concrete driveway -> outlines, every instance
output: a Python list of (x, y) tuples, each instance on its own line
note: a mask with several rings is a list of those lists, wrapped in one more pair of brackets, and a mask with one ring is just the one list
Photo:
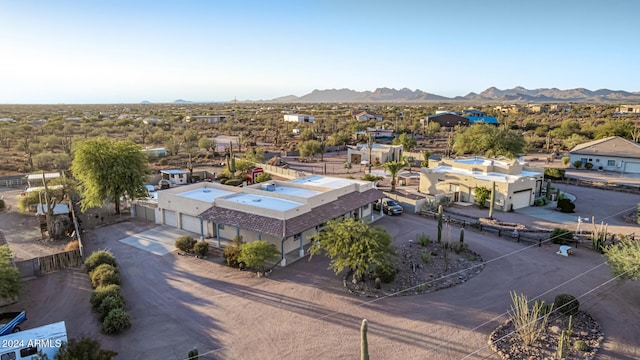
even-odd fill
[(197, 239), (198, 235), (190, 232), (177, 229), (166, 225), (162, 225), (145, 231), (128, 236), (120, 240), (120, 242), (157, 255), (162, 256), (167, 254), (175, 250), (175, 242), (178, 237), (185, 235), (191, 236)]

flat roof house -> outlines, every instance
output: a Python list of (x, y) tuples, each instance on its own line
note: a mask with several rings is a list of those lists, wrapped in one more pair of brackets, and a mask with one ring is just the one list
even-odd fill
[(508, 211), (530, 206), (534, 203), (535, 198), (541, 195), (543, 179), (543, 169), (531, 167), (516, 160), (506, 161), (477, 157), (473, 158), (429, 160), (429, 167), (420, 169), (420, 192), (433, 196), (442, 195), (450, 196), (452, 201), (459, 202), (474, 203), (474, 187), (484, 187), (491, 190), (493, 182), (496, 186), (496, 197), (495, 210)]
[(315, 119), (314, 120), (314, 116), (302, 114), (285, 114), (284, 117), (284, 121), (287, 122), (296, 122), (313, 123)]
[(623, 174), (627, 173), (632, 174), (636, 174), (640, 173), (640, 144), (630, 141), (618, 136), (614, 136), (584, 143), (576, 146), (569, 153), (571, 167), (575, 161), (582, 161), (582, 168), (589, 163), (593, 165), (592, 170), (613, 171)]
[(280, 263), (283, 267), (289, 262), (302, 258), (314, 234), (321, 230), (327, 221), (342, 217), (356, 217), (364, 219), (372, 219), (374, 214), (372, 204), (376, 200), (384, 197), (383, 193), (375, 189), (373, 183), (362, 181), (313, 175), (288, 181), (275, 180), (241, 188), (226, 186), (215, 183), (200, 183), (159, 191), (157, 202), (160, 216), (157, 222), (200, 234), (200, 238), (211, 238), (216, 240), (217, 246), (221, 246), (221, 241), (230, 241), (239, 234), (245, 242), (264, 240), (276, 246), (282, 255)]

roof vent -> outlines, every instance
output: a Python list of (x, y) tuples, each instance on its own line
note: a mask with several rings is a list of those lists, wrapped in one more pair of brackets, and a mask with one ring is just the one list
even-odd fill
[(204, 188), (203, 191), (204, 193), (208, 193), (212, 191), (211, 190), (207, 188)]
[(260, 188), (264, 191), (268, 191), (272, 192), (276, 190), (275, 185), (276, 184), (265, 184)]
[(254, 199), (251, 201), (256, 202), (260, 202), (263, 200), (261, 199), (257, 198), (259, 199)]

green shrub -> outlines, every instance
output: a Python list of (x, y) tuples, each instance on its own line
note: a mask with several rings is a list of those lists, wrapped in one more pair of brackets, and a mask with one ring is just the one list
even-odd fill
[(579, 311), (579, 306), (580, 306), (579, 302), (573, 295), (567, 294), (560, 294), (555, 297), (553, 308), (561, 313), (565, 315), (576, 315)]
[(92, 284), (94, 288), (101, 286), (113, 284), (120, 285), (120, 276), (119, 272), (117, 268), (109, 264), (102, 264), (97, 267), (90, 273), (90, 277)]
[(386, 264), (384, 265), (380, 265), (376, 267), (375, 274), (383, 283), (388, 283), (392, 282), (395, 278), (396, 274), (396, 269), (390, 264)]
[(431, 241), (429, 236), (423, 233), (423, 234), (420, 235), (419, 240), (420, 245), (424, 247), (430, 244)]
[(108, 297), (113, 297), (120, 298), (124, 303), (124, 299), (121, 294), (120, 290), (120, 286), (115, 284), (108, 284), (110, 285), (99, 286), (95, 289), (91, 295), (90, 299), (90, 303), (93, 309), (96, 310), (98, 309), (104, 299)]
[(544, 171), (544, 179), (556, 180), (560, 180), (564, 179), (565, 174), (565, 170), (560, 168), (546, 168)]
[(193, 349), (188, 352), (188, 356), (187, 360), (198, 360), (199, 354), (197, 349)]
[(578, 340), (574, 342), (574, 349), (579, 350), (577, 351), (587, 352), (591, 351), (591, 347), (584, 341), (582, 340)]
[(385, 178), (381, 176), (377, 176), (370, 174), (366, 173), (362, 178), (362, 180), (367, 181), (374, 182), (379, 181), (384, 179)]
[(344, 164), (344, 168), (346, 169), (350, 169), (352, 168), (352, 164), (348, 162), (345, 162)]
[(575, 211), (575, 205), (570, 199), (566, 198), (559, 198), (557, 202), (557, 207), (561, 212), (566, 213), (574, 213)]
[(242, 235), (238, 235), (234, 238), (233, 243), (225, 247), (223, 255), (228, 266), (235, 267), (239, 267), (238, 258), (241, 253), (241, 247), (244, 243)]
[[(101, 349), (99, 341), (87, 338), (75, 339), (77, 338), (70, 338), (68, 342), (64, 342), (60, 345), (59, 350), (53, 359), (48, 360), (76, 360), (80, 359), (103, 360), (111, 360), (119, 353), (109, 350)], [(41, 360), (48, 359), (45, 357), (37, 357)]]
[(587, 170), (588, 170), (592, 169), (594, 165), (592, 165), (594, 164), (589, 162), (584, 165)]
[(533, 308), (535, 308), (539, 309), (541, 314), (544, 315), (550, 314), (553, 308), (553, 304), (548, 304), (541, 300), (535, 300), (533, 304)]
[(110, 311), (106, 316), (102, 324), (102, 330), (105, 334), (110, 335), (118, 334), (124, 330), (128, 329), (131, 325), (129, 316), (126, 311), (122, 308), (117, 308)]
[(574, 233), (571, 231), (566, 229), (560, 228), (554, 228), (550, 234), (550, 238), (552, 243), (556, 244), (565, 245), (569, 243), (574, 241)]
[(424, 263), (427, 264), (431, 261), (431, 254), (429, 252), (425, 252), (424, 254), (423, 252), (421, 256)]
[(568, 166), (570, 162), (570, 157), (565, 156), (564, 158), (563, 156), (561, 160), (564, 166)]
[(194, 248), (195, 245), (197, 241), (192, 237), (187, 235), (183, 235), (178, 238), (175, 242), (175, 246), (180, 250), (186, 252), (191, 252)]
[(193, 248), (194, 252), (199, 256), (206, 256), (209, 250), (209, 244), (205, 241), (198, 241)]
[(6, 205), (4, 200), (2, 199), (0, 199), (0, 211), (3, 211), (5, 209)]
[(85, 261), (85, 265), (87, 272), (91, 273), (94, 269), (100, 265), (104, 264), (108, 264), (112, 266), (117, 267), (115, 258), (111, 252), (107, 250), (99, 250), (92, 253)]
[(124, 309), (125, 305), (122, 296), (106, 296), (102, 301), (100, 305), (98, 306), (97, 311), (99, 315), (101, 321), (103, 321), (108, 314), (114, 309)]
[(573, 162), (573, 166), (577, 169), (580, 169), (581, 168), (583, 164), (581, 160), (577, 160)]
[(460, 254), (460, 253), (465, 251), (468, 250), (468, 245), (467, 243), (459, 242), (458, 243), (454, 243), (450, 245), (450, 246), (456, 254)]

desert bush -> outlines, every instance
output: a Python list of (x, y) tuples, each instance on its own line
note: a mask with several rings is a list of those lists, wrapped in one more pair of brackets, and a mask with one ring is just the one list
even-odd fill
[(110, 285), (105, 285), (97, 287), (93, 292), (90, 298), (90, 303), (95, 311), (98, 309), (104, 299), (108, 297), (113, 297), (120, 298), (124, 303), (124, 299), (121, 294), (120, 290), (120, 286), (115, 284), (108, 284)]
[(564, 158), (563, 156), (561, 160), (564, 166), (568, 166), (570, 162), (570, 157), (565, 156)]
[(103, 264), (108, 264), (115, 267), (117, 266), (115, 258), (111, 252), (107, 250), (99, 250), (92, 253), (85, 261), (85, 265), (87, 272), (91, 273), (95, 268)]
[(593, 167), (594, 166), (593, 163), (587, 162), (589, 163), (587, 163), (584, 165), (587, 170), (591, 170)]
[(384, 177), (370, 174), (366, 173), (362, 178), (362, 180), (367, 181), (374, 182), (379, 181), (384, 179)]
[(390, 264), (383, 264), (385, 265), (380, 265), (376, 267), (375, 272), (375, 276), (379, 278), (384, 283), (388, 283), (392, 282), (395, 278), (396, 274), (396, 269)]
[(101, 286), (113, 284), (120, 285), (120, 276), (119, 272), (117, 268), (109, 264), (101, 264), (92, 271), (90, 275), (91, 282), (94, 288)]
[(194, 252), (199, 256), (206, 256), (209, 250), (209, 244), (205, 241), (200, 241), (196, 243), (193, 248)]
[(549, 314), (543, 314), (542, 309), (543, 307), (541, 302), (534, 302), (531, 307), (529, 307), (527, 297), (522, 294), (518, 295), (515, 291), (511, 293), (512, 304), (509, 312), (512, 321), (515, 327), (515, 331), (519, 339), (527, 346), (536, 342), (544, 332), (548, 321)]
[(115, 308), (108, 313), (104, 319), (102, 326), (102, 330), (105, 334), (110, 335), (117, 334), (129, 328), (131, 325), (129, 316), (126, 311), (122, 308)]
[(193, 349), (188, 352), (188, 356), (187, 360), (198, 360), (199, 356), (198, 350), (197, 349)]
[(566, 213), (574, 213), (575, 211), (575, 205), (570, 199), (566, 198), (562, 198), (557, 200), (557, 207), (561, 212)]
[(581, 168), (583, 164), (581, 160), (577, 160), (575, 161), (574, 161), (572, 165), (575, 167), (573, 168), (579, 169)]
[(183, 235), (178, 238), (175, 242), (175, 246), (180, 250), (186, 252), (190, 252), (193, 250), (195, 245), (197, 241), (192, 237), (188, 235)]
[(587, 352), (591, 351), (591, 347), (584, 341), (582, 340), (578, 340), (574, 342), (574, 349), (579, 350), (577, 351)]
[(567, 294), (560, 294), (555, 297), (553, 308), (559, 312), (565, 315), (576, 315), (579, 311), (579, 306), (580, 306), (579, 302), (573, 295)]
[(548, 199), (544, 196), (540, 197), (539, 197), (534, 200), (534, 206), (543, 206), (548, 204)]
[(234, 239), (232, 243), (225, 248), (223, 255), (228, 266), (235, 267), (239, 267), (238, 258), (241, 253), (241, 247), (244, 243), (242, 235), (237, 235)]
[(431, 261), (431, 254), (428, 252), (424, 252), (426, 253), (422, 253), (421, 257), (424, 263), (427, 264)]
[(349, 162), (345, 162), (344, 164), (344, 168), (346, 169), (350, 169), (352, 168), (352, 164)]
[(550, 234), (551, 243), (563, 245), (570, 243), (574, 240), (574, 233), (571, 231), (566, 229), (560, 228), (554, 228)]
[(544, 173), (544, 178), (547, 179), (556, 180), (560, 180), (564, 179), (565, 174), (565, 170), (560, 168), (545, 168)]
[(120, 296), (106, 296), (102, 301), (98, 307), (97, 310), (100, 320), (103, 321), (110, 312), (114, 309), (124, 309), (125, 304), (124, 303), (124, 299)]
[(79, 249), (79, 242), (78, 240), (74, 240), (69, 242), (65, 245), (64, 251), (68, 251), (75, 250)]
[(420, 245), (424, 247), (430, 244), (430, 237), (424, 233), (420, 235), (419, 240)]
[(463, 242), (457, 242), (459, 243), (454, 243), (450, 245), (450, 246), (456, 254), (460, 254), (460, 253), (465, 251), (468, 250), (468, 244)]
[(0, 211), (6, 210), (5, 209), (6, 205), (4, 199), (0, 199)]
[(548, 304), (541, 300), (535, 300), (533, 307), (536, 307), (540, 309), (540, 313), (543, 315), (546, 315), (551, 313), (553, 308), (553, 304)]

